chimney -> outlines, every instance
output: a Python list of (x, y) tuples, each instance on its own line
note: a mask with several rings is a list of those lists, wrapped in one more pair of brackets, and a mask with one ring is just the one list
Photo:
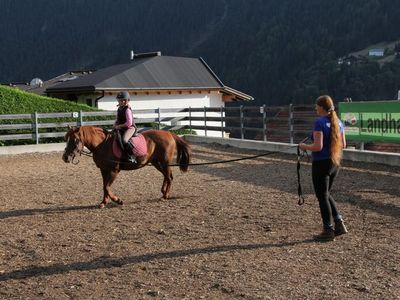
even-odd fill
[(134, 53), (134, 52), (132, 49), (130, 52), (130, 60), (134, 60), (136, 58), (146, 58), (150, 57), (161, 56), (161, 51), (154, 52), (138, 53)]

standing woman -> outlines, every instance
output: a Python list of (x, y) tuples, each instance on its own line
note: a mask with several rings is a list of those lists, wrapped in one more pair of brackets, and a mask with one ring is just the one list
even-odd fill
[[(315, 108), (319, 117), (315, 122), (312, 137), (312, 144), (299, 143), (300, 149), (312, 151), (312, 179), (315, 193), (318, 200), (323, 224), (323, 230), (321, 234), (314, 236), (315, 240), (322, 241), (332, 241), (336, 236), (348, 233), (341, 215), (337, 208), (336, 203), (330, 193), (333, 183), (339, 171), (342, 155), (342, 150), (346, 147), (346, 143), (343, 124), (339, 119), (335, 111), (333, 101), (330, 96), (324, 95), (317, 98)], [(334, 226), (332, 225), (331, 217), (334, 222)]]

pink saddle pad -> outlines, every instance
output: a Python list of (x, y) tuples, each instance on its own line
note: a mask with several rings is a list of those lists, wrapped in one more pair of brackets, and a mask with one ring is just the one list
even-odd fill
[[(141, 134), (137, 134), (136, 136), (131, 138), (130, 142), (134, 145), (133, 154), (136, 157), (144, 156), (147, 155), (147, 144), (145, 139), (143, 135)], [(119, 145), (116, 138), (114, 138), (113, 143), (113, 153), (116, 158), (120, 159), (122, 155), (122, 153)]]

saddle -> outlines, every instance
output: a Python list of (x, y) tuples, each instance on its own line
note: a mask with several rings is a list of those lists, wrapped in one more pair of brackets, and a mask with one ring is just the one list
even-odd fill
[[(131, 147), (132, 155), (136, 157), (146, 156), (147, 154), (147, 144), (145, 139), (143, 135), (139, 133), (132, 136), (128, 143), (133, 147)], [(118, 133), (114, 134), (114, 135), (112, 148), (114, 156), (119, 160), (123, 159), (124, 155), (125, 149), (123, 145), (121, 135)]]

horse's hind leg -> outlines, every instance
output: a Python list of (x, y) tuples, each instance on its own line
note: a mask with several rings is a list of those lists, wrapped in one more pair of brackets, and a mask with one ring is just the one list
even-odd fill
[(168, 163), (153, 162), (152, 164), (156, 167), (156, 169), (160, 171), (163, 175), (164, 176), (163, 183), (161, 189), (162, 195), (163, 193), (162, 199), (167, 199), (169, 198), (169, 194), (171, 187), (173, 178), (171, 169), (168, 165)]
[(166, 183), (164, 195), (164, 199), (168, 199), (169, 197), (170, 191), (172, 184), (173, 178), (171, 169), (168, 165), (166, 172), (167, 175), (164, 175), (164, 180), (166, 180)]
[(121, 205), (124, 203), (116, 196), (112, 193), (111, 186), (112, 184), (115, 180), (119, 172), (120, 171), (104, 170), (102, 169), (101, 171), (103, 179), (103, 201), (100, 203), (99, 208), (103, 208), (106, 206), (110, 199), (115, 202)]

